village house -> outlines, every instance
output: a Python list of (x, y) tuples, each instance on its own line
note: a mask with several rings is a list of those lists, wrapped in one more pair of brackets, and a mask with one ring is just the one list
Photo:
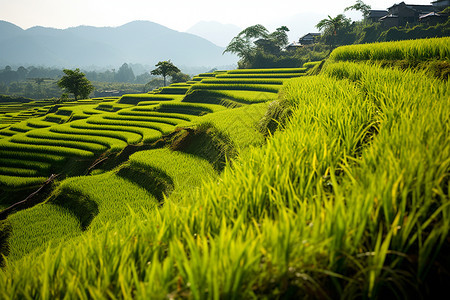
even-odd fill
[(380, 18), (384, 17), (384, 16), (388, 15), (388, 11), (386, 10), (370, 10), (369, 12), (368, 19), (372, 21), (373, 22), (378, 22)]
[(424, 15), (420, 16), (419, 18), (419, 22), (427, 25), (432, 26), (436, 25), (440, 23), (444, 23), (448, 18), (448, 16), (446, 15), (440, 14), (435, 12), (431, 12), (431, 13)]
[(429, 5), (423, 5), (407, 4), (404, 2), (399, 3), (389, 7), (387, 11), (381, 10), (370, 10), (368, 19), (372, 20), (374, 22), (381, 22), (385, 28), (404, 26), (408, 24), (416, 24), (420, 22), (433, 25), (447, 21), (447, 16), (439, 13), (440, 12), (450, 5), (450, 0), (440, 0), (438, 1), (434, 1)]
[(285, 50), (290, 51), (294, 51), (298, 49), (303, 47), (303, 45), (300, 45), (302, 44), (295, 42), (293, 42), (289, 44), (285, 47)]
[(405, 4), (405, 2), (401, 2), (392, 6), (388, 8), (388, 15), (380, 18), (380, 22), (386, 27), (393, 27), (404, 26), (407, 24), (414, 24), (419, 22), (419, 16), (424, 15), (431, 13), (435, 11), (435, 7), (432, 5), (417, 5)]

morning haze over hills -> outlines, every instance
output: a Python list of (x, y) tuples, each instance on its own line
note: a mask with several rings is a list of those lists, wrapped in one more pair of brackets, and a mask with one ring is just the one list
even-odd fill
[[(64, 29), (60, 29), (41, 27), (33, 27), (25, 30), (9, 22), (0, 21), (0, 66), (11, 65), (37, 65), (65, 67), (97, 67), (116, 66), (126, 62), (138, 63), (146, 65), (153, 65), (159, 61), (170, 59), (177, 65), (189, 67), (217, 67), (235, 64), (237, 60), (235, 56), (229, 54), (221, 55), (225, 49), (199, 36), (189, 33), (179, 32), (150, 21), (134, 21), (118, 27), (104, 27), (82, 26)], [(192, 33), (196, 32), (205, 33), (201, 25), (192, 28)]]

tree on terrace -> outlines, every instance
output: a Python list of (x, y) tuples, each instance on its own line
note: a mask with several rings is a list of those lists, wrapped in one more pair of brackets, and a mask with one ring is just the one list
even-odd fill
[(278, 54), (284, 46), (286, 46), (288, 42), (287, 32), (290, 30), (285, 26), (281, 26), (271, 33), (261, 24), (257, 24), (249, 27), (243, 30), (235, 37), (231, 41), (223, 53), (227, 52), (236, 54), (240, 58), (239, 65), (241, 67), (247, 65), (255, 55), (257, 51), (261, 51), (273, 54)]
[(87, 78), (86, 78), (84, 73), (82, 73), (78, 68), (74, 70), (66, 69), (63, 70), (64, 74), (65, 74), (57, 83), (60, 88), (64, 89), (68, 92), (74, 94), (75, 100), (88, 98), (89, 94), (95, 89)]
[(172, 64), (170, 60), (168, 61), (161, 61), (159, 62), (155, 65), (157, 68), (151, 71), (151, 74), (154, 75), (162, 75), (164, 79), (164, 86), (166, 86), (166, 77), (180, 72), (180, 71), (176, 66)]
[(351, 19), (347, 18), (342, 14), (340, 14), (335, 17), (328, 16), (328, 18), (320, 20), (318, 24), (315, 27), (323, 32), (321, 39), (325, 41), (330, 47), (330, 51), (333, 46), (338, 44), (339, 39), (341, 39), (343, 31), (351, 25)]

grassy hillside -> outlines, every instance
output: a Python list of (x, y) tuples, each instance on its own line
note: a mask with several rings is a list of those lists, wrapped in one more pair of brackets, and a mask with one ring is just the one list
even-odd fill
[[(449, 81), (424, 70), (386, 67), (385, 59), (402, 60), (404, 55), (423, 64), (449, 63), (449, 38), (403, 42), (400, 48), (394, 43), (337, 48), (325, 63), (307, 64), (305, 68), (272, 70), (241, 70), (201, 74), (188, 83), (160, 89), (149, 94), (127, 95), (116, 101), (59, 108), (55, 113), (22, 121), (21, 130), (3, 129), (7, 133), (0, 141), (1, 177), (4, 207), (10, 204), (11, 195), (24, 196), (55, 171), (61, 174), (36, 205), (10, 214), (0, 225), (0, 251), (8, 255), (0, 278), (1, 298), (195, 298), (388, 298), (435, 297), (449, 279), (450, 264), (448, 259), (450, 219), (449, 190), (450, 170)], [(312, 76), (304, 75), (308, 68), (312, 68)]]

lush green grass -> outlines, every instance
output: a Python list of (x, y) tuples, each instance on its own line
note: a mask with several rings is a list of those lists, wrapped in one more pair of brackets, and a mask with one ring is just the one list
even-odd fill
[(304, 62), (303, 67), (308, 69), (312, 68), (317, 65), (321, 63), (321, 61), (312, 61), (310, 62), (305, 63)]
[(197, 90), (205, 89), (210, 90), (239, 90), (254, 91), (269, 92), (276, 93), (280, 90), (280, 86), (278, 85), (264, 84), (223, 84), (218, 83), (220, 84), (197, 84), (192, 86), (190, 91)]
[[(0, 141), (0, 152), (8, 151), (27, 152), (34, 152), (38, 154), (50, 154), (66, 156), (85, 157), (85, 158), (94, 156), (93, 152), (86, 150), (79, 149), (75, 146), (76, 147), (68, 147), (60, 146), (53, 141), (49, 140), (47, 144), (45, 140), (41, 142), (37, 141), (33, 143), (32, 139), (22, 138), (17, 139), (20, 143), (5, 141)], [(85, 149), (88, 148), (92, 145), (86, 145)], [(18, 155), (20, 156), (20, 152)], [(67, 143), (70, 144), (74, 143)]]
[(259, 84), (268, 85), (266, 84), (282, 85), (284, 81), (285, 80), (279, 79), (247, 79), (243, 78), (245, 79), (204, 79), (200, 82), (203, 84), (250, 84), (250, 85), (255, 84)]
[(120, 98), (119, 103), (129, 104), (133, 104), (135, 105), (142, 101), (167, 101), (174, 100), (175, 97), (166, 95), (152, 94), (144, 93), (146, 94), (135, 94), (125, 95)]
[(253, 91), (237, 90), (218, 90), (200, 89), (191, 91), (183, 100), (183, 102), (201, 103), (218, 104), (222, 105), (226, 107), (238, 107), (243, 105), (241, 104), (251, 104), (265, 102), (272, 100), (278, 97), (277, 94), (270, 92)]
[(271, 74), (271, 75), (279, 73), (304, 73), (306, 70), (306, 68), (277, 68), (275, 69), (241, 69), (231, 70), (226, 73), (227, 74)]
[[(77, 136), (75, 137), (86, 135), (91, 138), (100, 137), (107, 137), (123, 141), (128, 144), (134, 144), (139, 142), (141, 138), (139, 134), (127, 132), (123, 132), (115, 130), (109, 130), (105, 128), (104, 129), (100, 128), (99, 130), (95, 130), (81, 127), (88, 124), (84, 122), (75, 122), (70, 124), (61, 126), (56, 126), (51, 128), (50, 131), (52, 132)], [(75, 127), (80, 125), (80, 128)], [(116, 143), (116, 141), (113, 142)]]
[(31, 187), (36, 186), (36, 187), (44, 183), (47, 178), (48, 177), (25, 177), (21, 176), (1, 175), (0, 173), (0, 188), (3, 190), (15, 190), (20, 189), (24, 187)]
[(250, 74), (246, 73), (227, 73), (225, 74), (217, 75), (216, 78), (221, 79), (272, 79), (276, 78), (287, 79), (295, 77), (300, 77), (306, 75), (303, 73), (253, 73)]
[(331, 60), (340, 61), (344, 61), (351, 60), (356, 61), (373, 60), (413, 60), (418, 61), (431, 59), (450, 60), (450, 37), (445, 37), (443, 38), (438, 38), (415, 40), (411, 40), (394, 42), (344, 46), (334, 50), (330, 57)]

